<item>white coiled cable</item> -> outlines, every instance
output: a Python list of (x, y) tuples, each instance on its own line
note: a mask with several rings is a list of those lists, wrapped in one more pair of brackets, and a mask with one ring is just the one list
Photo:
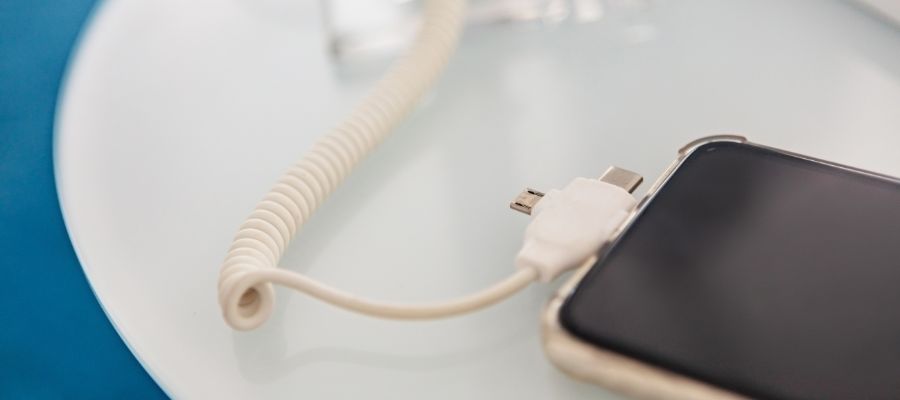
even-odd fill
[(369, 95), (350, 115), (330, 133), (320, 138), (308, 153), (286, 172), (240, 227), (222, 267), (219, 282), (219, 303), (228, 324), (238, 330), (255, 329), (270, 316), (274, 303), (273, 283), (284, 285), (346, 309), (379, 317), (407, 319), (444, 317), (463, 313), (490, 305), (516, 292), (538, 278), (534, 269), (521, 269), (505, 280), (479, 293), (446, 302), (418, 305), (406, 305), (368, 300), (328, 286), (301, 274), (277, 268), (283, 253), (296, 232), (351, 171), (357, 163), (388, 135), (397, 124), (408, 114), (439, 75), (456, 46), (462, 28), (465, 4), (464, 0), (427, 0), (424, 9), (424, 21), (408, 53), (394, 64)]

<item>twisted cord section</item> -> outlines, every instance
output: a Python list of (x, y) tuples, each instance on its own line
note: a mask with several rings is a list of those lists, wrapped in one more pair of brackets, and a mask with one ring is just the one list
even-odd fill
[[(408, 53), (396, 62), (368, 95), (345, 120), (315, 143), (307, 154), (288, 170), (258, 204), (238, 230), (221, 269), (218, 287), (218, 299), (226, 322), (235, 329), (248, 330), (256, 328), (267, 320), (274, 306), (273, 282), (289, 286), (331, 303), (360, 312), (398, 318), (432, 317), (463, 312), (486, 301), (498, 301), (496, 290), (441, 304), (408, 307), (389, 303), (373, 303), (329, 287), (300, 274), (276, 268), (284, 252), (298, 230), (362, 159), (380, 143), (411, 111), (440, 74), (456, 46), (461, 30), (465, 3), (461, 0), (426, 0), (423, 23)], [(534, 280), (526, 274), (518, 274), (497, 286), (505, 292)]]

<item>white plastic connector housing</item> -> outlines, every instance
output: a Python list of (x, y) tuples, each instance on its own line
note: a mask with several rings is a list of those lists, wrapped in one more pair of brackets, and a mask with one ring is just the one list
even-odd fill
[(579, 267), (585, 260), (594, 255), (624, 221), (638, 201), (624, 188), (598, 179), (576, 178), (561, 190), (552, 190), (544, 195), (531, 211), (533, 219), (525, 231), (524, 243), (514, 262), (517, 268), (533, 268), (538, 271), (540, 282), (550, 282), (563, 272)]

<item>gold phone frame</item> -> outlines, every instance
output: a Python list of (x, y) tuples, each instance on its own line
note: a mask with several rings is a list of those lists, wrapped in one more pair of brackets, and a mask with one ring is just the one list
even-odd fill
[[(721, 400), (746, 399), (747, 397), (710, 384), (583, 341), (566, 331), (559, 321), (559, 311), (563, 304), (596, 261), (598, 257), (591, 257), (560, 288), (545, 306), (541, 319), (543, 347), (549, 359), (560, 369), (575, 378), (597, 384), (620, 394), (639, 399), (695, 400)], [(900, 179), (750, 142), (744, 136), (732, 135), (719, 135), (700, 138), (689, 143), (680, 149), (676, 160), (668, 167), (609, 240), (602, 246), (598, 254), (604, 253), (613, 242), (632, 225), (636, 218), (653, 199), (688, 157), (698, 148), (706, 144), (720, 142), (744, 143), (787, 155), (861, 174), (883, 179), (900, 184)]]

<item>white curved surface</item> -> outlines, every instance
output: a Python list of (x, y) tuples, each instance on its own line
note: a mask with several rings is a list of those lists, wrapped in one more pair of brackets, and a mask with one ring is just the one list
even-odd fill
[[(572, 381), (553, 369), (541, 353), (537, 326), (539, 309), (552, 288), (531, 288), (502, 305), (470, 316), (435, 322), (384, 321), (357, 316), (280, 289), (274, 318), (256, 332), (238, 333), (226, 328), (215, 300), (218, 267), (236, 227), (285, 168), (345, 113), (378, 74), (352, 79), (353, 71), (337, 70), (325, 55), (316, 4), (282, 0), (112, 1), (103, 6), (87, 33), (69, 75), (58, 119), (56, 158), (58, 186), (67, 225), (86, 274), (113, 323), (159, 384), (177, 398), (614, 398), (601, 389)], [(380, 298), (415, 301), (452, 297), (484, 286), (508, 275), (526, 220), (505, 207), (522, 186), (548, 188), (564, 184), (571, 176), (598, 174), (610, 163), (656, 177), (688, 140), (711, 133), (740, 132), (762, 143), (893, 175), (900, 175), (900, 33), (847, 4), (828, 2), (682, 2), (657, 2), (646, 18), (655, 28), (639, 30), (644, 42), (629, 44), (620, 20), (545, 29), (525, 24), (470, 28), (431, 100), (369, 158), (311, 221), (288, 252), (284, 262), (341, 288)]]

